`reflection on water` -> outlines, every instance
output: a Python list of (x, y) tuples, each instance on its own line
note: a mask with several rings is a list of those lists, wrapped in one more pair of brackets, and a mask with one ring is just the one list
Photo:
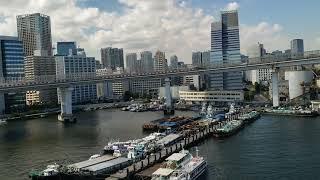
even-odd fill
[[(308, 179), (320, 176), (320, 157), (319, 153), (320, 147), (318, 140), (320, 133), (320, 119), (314, 118), (290, 118), (265, 116), (231, 138), (220, 140), (211, 138), (199, 144), (200, 153), (208, 160), (208, 172), (200, 179), (278, 179), (282, 177), (301, 179)], [(87, 159), (91, 155), (100, 152), (105, 144), (112, 139), (126, 140), (144, 136), (141, 125), (145, 122), (162, 117), (162, 112), (148, 112), (138, 113), (124, 112), (117, 110), (103, 110), (94, 112), (86, 112), (77, 114), (78, 122), (74, 124), (65, 124), (58, 122), (54, 116), (45, 118), (26, 121), (16, 121), (0, 127), (0, 179), (25, 179), (29, 171), (33, 169), (41, 168), (45, 165), (55, 162), (64, 163), (69, 163)], [(192, 112), (176, 112), (182, 115), (192, 115)]]

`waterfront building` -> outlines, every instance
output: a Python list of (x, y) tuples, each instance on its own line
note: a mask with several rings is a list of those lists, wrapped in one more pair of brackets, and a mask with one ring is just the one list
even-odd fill
[(124, 68), (124, 62), (123, 53), (123, 49), (114, 48), (110, 47), (106, 47), (108, 48), (102, 48), (101, 51), (101, 61), (104, 68), (110, 68), (114, 70), (118, 67), (123, 68)]
[(201, 75), (191, 75), (187, 76), (184, 76), (183, 79), (183, 85), (189, 86), (191, 89), (192, 87), (195, 88), (195, 90), (199, 90), (201, 85), (200, 76)]
[(303, 39), (294, 39), (290, 42), (291, 48), (291, 53), (294, 55), (303, 55), (304, 53), (304, 44)]
[(17, 26), (18, 36), (19, 40), (21, 40), (23, 44), (24, 55), (26, 56), (30, 56), (34, 55), (34, 51), (37, 50), (46, 51), (47, 55), (50, 56), (52, 55), (52, 45), (51, 28), (50, 17), (43, 14), (37, 13), (33, 14), (21, 15), (17, 16)]
[(113, 89), (112, 82), (104, 82), (102, 83), (97, 83), (97, 97), (99, 100), (108, 99), (113, 99), (113, 92), (112, 87)]
[[(241, 63), (240, 48), (239, 28), (238, 15), (238, 11), (222, 11), (221, 16), (221, 21), (212, 23), (211, 28), (211, 41), (210, 64), (230, 64)], [(209, 74), (208, 90), (233, 90), (242, 91), (243, 87), (243, 75), (241, 71), (238, 72), (210, 73)]]
[(200, 91), (202, 92), (196, 91), (179, 91), (179, 95), (181, 100), (185, 100), (187, 102), (192, 103), (207, 102), (211, 102), (211, 104), (220, 105), (225, 105), (231, 103), (239, 103), (243, 101), (244, 100), (244, 96), (243, 92), (237, 91)]
[[(77, 55), (75, 56), (56, 56), (55, 59), (56, 70), (56, 74), (58, 78), (73, 77), (77, 77), (79, 73), (85, 73), (91, 76), (95, 76), (96, 74), (96, 62), (94, 57), (89, 57)], [(79, 104), (83, 103), (90, 102), (97, 99), (97, 91), (96, 84), (90, 84), (86, 85), (77, 85), (73, 86), (72, 97), (72, 103), (75, 104)], [(58, 93), (59, 99), (58, 97), (60, 103), (60, 95)]]
[(140, 53), (141, 57), (141, 61), (140, 59), (141, 64), (141, 68), (143, 71), (144, 72), (150, 72), (154, 71), (154, 61), (152, 57), (152, 52), (148, 51), (145, 51)]
[(170, 69), (172, 69), (173, 70), (178, 68), (178, 57), (175, 55), (174, 55), (170, 57)]
[(76, 42), (57, 42), (57, 55), (61, 56), (76, 55), (77, 55), (77, 49)]
[[(187, 86), (172, 86), (170, 87), (171, 93), (171, 95), (172, 99), (176, 100), (180, 99), (179, 92), (182, 91), (189, 91), (189, 87)], [(165, 87), (160, 87), (159, 90), (159, 98), (165, 98), (166, 94), (164, 93), (166, 92)]]
[(154, 70), (157, 71), (163, 71), (167, 70), (167, 61), (165, 57), (165, 52), (157, 51), (154, 58)]
[(135, 93), (133, 94), (137, 94), (140, 96), (150, 95), (153, 97), (158, 97), (159, 89), (162, 85), (162, 81), (161, 78), (152, 78), (148, 79), (134, 80), (130, 81), (130, 92)]
[[(21, 41), (17, 37), (7, 36), (0, 36), (0, 62), (1, 66), (0, 71), (0, 77), (6, 79), (18, 79), (24, 77), (24, 65), (23, 46)], [(10, 93), (2, 94), (0, 96), (0, 113), (6, 112), (10, 112), (18, 110), (25, 108), (26, 100), (25, 93)]]
[(112, 95), (114, 99), (122, 99), (125, 93), (125, 92), (129, 91), (129, 81), (121, 81), (117, 82), (113, 82), (112, 85), (112, 93), (113, 93)]
[[(46, 56), (47, 51), (43, 51), (42, 53), (38, 51), (35, 51), (35, 55), (30, 56), (26, 56), (24, 61), (25, 65), (24, 69), (25, 75), (25, 79), (27, 80), (34, 81), (39, 80), (45, 76), (47, 78), (55, 76), (55, 64), (54, 57), (52, 56)], [(37, 91), (33, 90), (31, 91), (27, 91), (26, 96), (26, 104), (29, 105), (50, 104), (55, 105), (57, 101), (57, 98), (56, 89), (51, 89), (53, 90), (45, 90)]]
[(137, 55), (136, 53), (129, 53), (127, 54), (126, 55), (126, 68), (125, 68), (127, 73), (137, 73), (138, 68)]

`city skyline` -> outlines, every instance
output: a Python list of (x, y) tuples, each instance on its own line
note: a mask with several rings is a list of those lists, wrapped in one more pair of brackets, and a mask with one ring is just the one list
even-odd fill
[[(57, 2), (43, 1), (39, 4), (34, 1), (21, 1), (7, 2), (0, 7), (5, 7), (0, 15), (0, 34), (5, 35), (16, 35), (16, 16), (22, 14), (41, 12), (51, 17), (53, 44), (59, 41), (76, 41), (79, 45), (87, 50), (89, 56), (93, 56), (100, 60), (99, 53), (100, 48), (112, 46), (124, 49), (124, 54), (132, 52), (141, 52), (147, 50), (154, 52), (158, 50), (166, 52), (169, 57), (174, 54), (187, 63), (191, 63), (192, 55), (192, 51), (205, 51), (210, 49), (210, 23), (217, 19), (220, 10), (231, 9), (239, 9), (241, 51), (245, 53), (250, 45), (260, 42), (264, 44), (267, 49), (272, 51), (278, 49), (282, 50), (290, 48), (290, 40), (296, 38), (300, 38), (305, 40), (305, 50), (317, 49), (320, 45), (319, 36), (315, 30), (317, 25), (310, 24), (310, 13), (305, 14), (305, 27), (309, 27), (307, 32), (301, 31), (301, 27), (285, 24), (283, 19), (294, 12), (286, 12), (286, 14), (272, 13), (273, 12), (278, 12), (280, 7), (276, 7), (267, 14), (267, 12), (262, 12), (255, 17), (249, 17), (247, 11), (256, 7), (255, 12), (262, 7), (255, 1), (249, 1), (243, 0), (226, 2), (222, 1), (210, 2), (205, 9), (203, 5), (208, 3), (193, 1), (178, 1), (168, 0), (159, 2), (145, 1), (139, 1), (139, 3), (133, 0), (108, 1), (110, 6), (116, 8), (112, 9), (104, 8), (101, 2), (94, 0), (87, 1), (73, 0), (68, 1), (62, 0)], [(290, 6), (294, 10), (300, 3), (295, 1), (290, 1)], [(150, 13), (154, 14), (149, 17), (143, 17), (143, 14)], [(68, 7), (68, 13), (60, 13), (66, 9)], [(137, 18), (142, 22), (136, 22)], [(273, 20), (269, 19), (272, 14)], [(313, 5), (307, 4), (308, 7)]]

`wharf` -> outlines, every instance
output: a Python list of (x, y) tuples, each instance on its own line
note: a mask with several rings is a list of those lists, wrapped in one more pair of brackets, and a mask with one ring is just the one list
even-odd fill
[(110, 175), (110, 177), (106, 178), (106, 180), (123, 179), (129, 178), (129, 179), (134, 176), (133, 175), (146, 169), (158, 163), (160, 163), (166, 158), (172, 154), (181, 150), (189, 147), (197, 143), (201, 140), (207, 137), (213, 133), (216, 130), (217, 126), (210, 125), (209, 128), (204, 129), (197, 132), (196, 133), (184, 138), (183, 140), (179, 141), (173, 145), (170, 146), (161, 150), (161, 151), (155, 153), (147, 156), (143, 159), (139, 161), (134, 163), (128, 167), (117, 172), (117, 173)]

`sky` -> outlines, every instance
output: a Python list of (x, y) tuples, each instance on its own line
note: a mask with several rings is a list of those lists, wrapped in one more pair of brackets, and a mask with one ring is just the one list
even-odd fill
[(219, 20), (220, 10), (232, 10), (236, 9), (239, 11), (241, 52), (245, 54), (253, 44), (262, 43), (268, 51), (289, 49), (291, 39), (302, 37), (305, 41), (305, 50), (311, 50), (320, 49), (320, 24), (318, 18), (320, 14), (318, 10), (320, 6), (320, 1), (282, 0), (190, 0), (9, 0), (0, 0), (0, 35), (16, 35), (16, 15), (40, 12), (51, 17), (52, 36), (54, 45), (57, 41), (76, 41), (79, 46), (85, 48), (87, 56), (93, 56), (100, 61), (100, 48), (109, 46), (123, 48), (125, 53), (139, 52), (147, 50), (154, 52), (158, 50), (165, 51), (167, 59), (172, 55), (176, 54), (181, 61), (191, 64), (192, 52), (210, 50), (210, 26), (211, 22)]

